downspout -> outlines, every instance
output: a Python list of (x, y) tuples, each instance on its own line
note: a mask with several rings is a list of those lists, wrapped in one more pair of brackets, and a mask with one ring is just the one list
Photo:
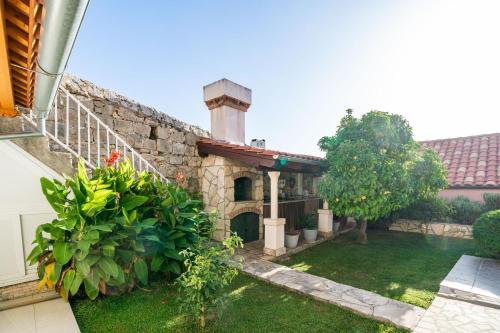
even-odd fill
[(16, 134), (0, 135), (0, 140), (22, 138), (40, 137), (46, 134), (45, 124), (46, 116), (50, 110), (52, 105), (63, 74), (66, 68), (71, 52), (88, 5), (89, 0), (46, 0), (44, 4), (45, 13), (42, 24), (42, 34), (40, 40), (40, 46), (39, 55), (37, 59), (37, 73), (34, 96), (33, 110), (37, 119), (37, 128), (35, 133), (20, 133)]
[(38, 131), (45, 136), (45, 119), (52, 105), (65, 69), (89, 2), (89, 0), (47, 0), (45, 3), (45, 14), (42, 25), (42, 33), (40, 41), (40, 52), (37, 61), (37, 70), (44, 74), (38, 75), (35, 84), (34, 103), (33, 108), (37, 118), (38, 126)]

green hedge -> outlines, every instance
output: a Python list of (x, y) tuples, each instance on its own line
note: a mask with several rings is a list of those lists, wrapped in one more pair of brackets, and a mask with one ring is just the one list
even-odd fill
[(450, 217), (452, 213), (452, 207), (448, 200), (442, 198), (436, 197), (432, 197), (424, 199), (418, 200), (408, 207), (397, 212), (396, 217), (415, 220), (419, 220), (427, 222), (436, 221), (447, 221)]
[(489, 212), (485, 213), (474, 223), (473, 228), (473, 236), (475, 240), (478, 245), (486, 254), (497, 257), (500, 257), (500, 210), (496, 210)]
[(478, 202), (472, 201), (464, 196), (459, 196), (451, 201), (452, 210), (451, 211), (451, 217), (454, 222), (462, 224), (473, 224), (483, 211), (483, 206)]
[(164, 184), (151, 174), (146, 172), (136, 173), (127, 160), (119, 165), (96, 169), (90, 179), (82, 162), (74, 178), (66, 177), (64, 184), (56, 180), (41, 179), (43, 193), (57, 214), (57, 219), (38, 227), (36, 231), (35, 247), (29, 256), (31, 263), (38, 263), (38, 273), (41, 280), (39, 287), (56, 288), (65, 299), (83, 289), (89, 298), (94, 299), (100, 294), (110, 294), (119, 293), (131, 289), (138, 283), (146, 285), (152, 273), (162, 273), (168, 275), (177, 275), (183, 272), (183, 258), (179, 252), (192, 246), (210, 223), (208, 215), (201, 210), (201, 201), (191, 200), (185, 190), (176, 185)]
[(486, 212), (500, 209), (500, 193), (485, 193), (483, 196), (484, 204), (484, 208), (482, 209)]
[(436, 221), (457, 223), (462, 224), (473, 224), (479, 217), (483, 213), (500, 209), (500, 194), (494, 193), (485, 193), (483, 196), (484, 203), (472, 201), (465, 196), (459, 196), (451, 200), (436, 197), (432, 197), (418, 200), (414, 202), (408, 207), (400, 210), (388, 217), (389, 220), (395, 220), (399, 218), (425, 221), (426, 222)]

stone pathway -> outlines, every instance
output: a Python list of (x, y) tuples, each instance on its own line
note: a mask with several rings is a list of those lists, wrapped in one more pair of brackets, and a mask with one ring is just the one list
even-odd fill
[(80, 331), (70, 305), (61, 298), (28, 305), (1, 311), (0, 312), (0, 333), (80, 333)]
[(320, 277), (299, 271), (268, 261), (257, 258), (247, 257), (243, 257), (243, 271), (258, 278), (293, 291), (301, 293), (319, 300), (340, 306), (373, 318), (390, 323), (403, 328), (413, 330), (425, 313), (424, 309), (408, 304), (387, 298), (371, 292), (345, 285)]
[(444, 298), (437, 296), (425, 314), (414, 331), (414, 333), (478, 333), (482, 332), (486, 333), (500, 332), (500, 310), (463, 301)]
[(246, 258), (262, 259), (267, 261), (278, 262), (286, 259), (290, 256), (309, 248), (324, 242), (333, 238), (333, 237), (325, 238), (319, 237), (316, 241), (307, 243), (300, 239), (297, 247), (292, 249), (286, 247), (286, 253), (283, 255), (277, 257), (265, 254), (263, 251), (264, 247), (264, 239), (247, 243), (246, 243), (244, 247), (236, 249), (236, 254)]

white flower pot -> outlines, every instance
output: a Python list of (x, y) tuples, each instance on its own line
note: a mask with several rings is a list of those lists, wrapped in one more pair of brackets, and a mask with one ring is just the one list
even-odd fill
[(291, 234), (285, 233), (285, 246), (288, 248), (293, 248), (297, 247), (298, 242), (300, 234), (301, 233)]
[(318, 233), (318, 229), (303, 229), (304, 234), (304, 238), (306, 242), (312, 242), (316, 241)]

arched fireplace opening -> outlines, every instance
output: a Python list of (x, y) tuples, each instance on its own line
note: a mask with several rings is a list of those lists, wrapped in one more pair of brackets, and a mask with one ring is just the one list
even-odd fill
[(248, 201), (252, 200), (252, 179), (248, 177), (241, 177), (234, 180), (234, 201)]
[(240, 214), (230, 220), (230, 229), (232, 232), (236, 232), (238, 236), (242, 238), (244, 243), (255, 241), (259, 240), (259, 215), (255, 213), (249, 212), (244, 213)]

